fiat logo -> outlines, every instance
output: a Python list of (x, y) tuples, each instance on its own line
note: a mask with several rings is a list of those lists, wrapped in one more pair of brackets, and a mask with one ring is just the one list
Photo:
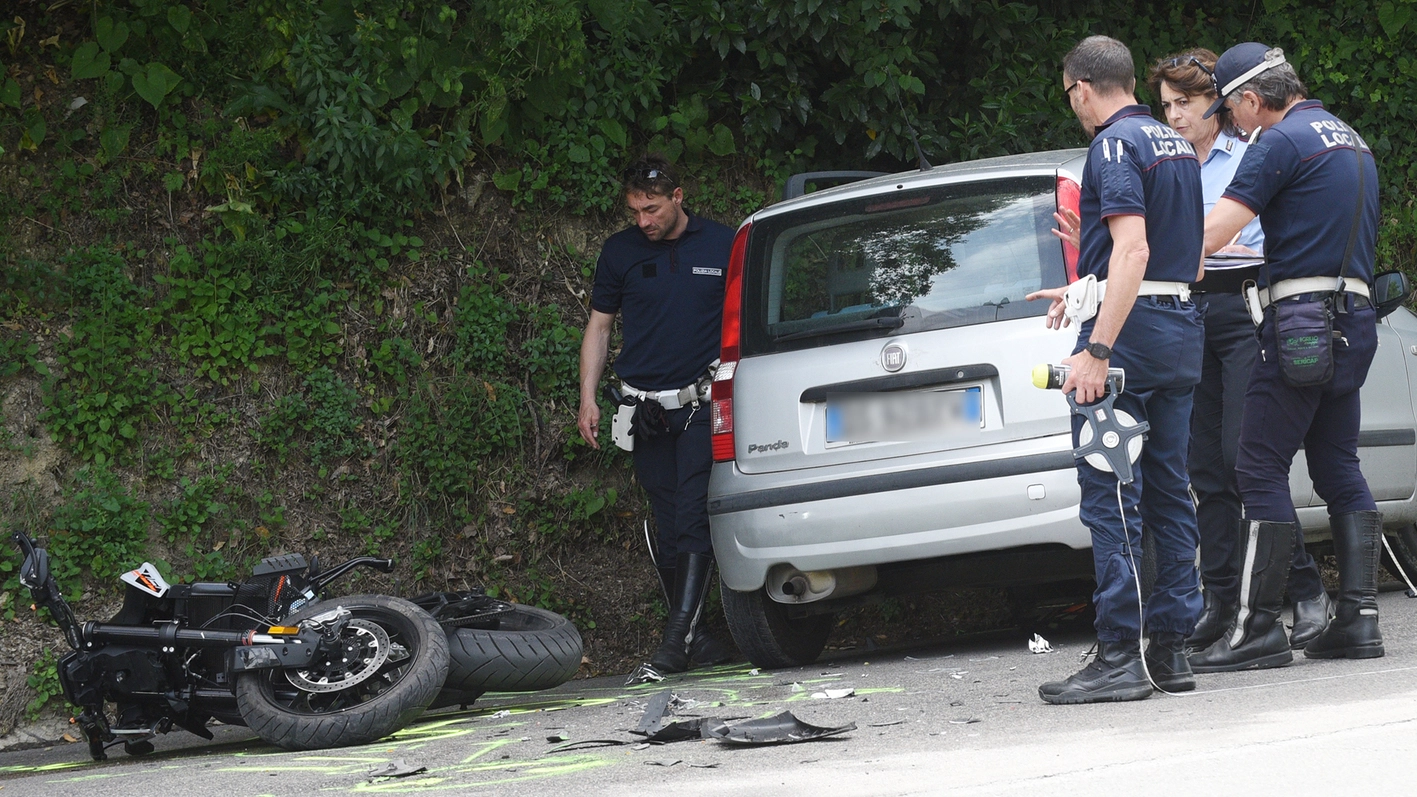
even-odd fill
[(904, 345), (897, 343), (891, 343), (883, 349), (881, 357), (881, 363), (883, 368), (889, 372), (896, 372), (901, 370), (904, 366), (906, 362), (906, 351)]

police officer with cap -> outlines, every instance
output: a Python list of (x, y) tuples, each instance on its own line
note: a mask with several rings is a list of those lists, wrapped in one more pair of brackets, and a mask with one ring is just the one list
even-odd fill
[[(1098, 657), (1075, 675), (1039, 687), (1040, 698), (1049, 703), (1088, 703), (1146, 699), (1153, 691), (1152, 679), (1166, 691), (1182, 691), (1196, 687), (1183, 647), (1202, 607), (1195, 562), (1198, 540), (1197, 520), (1188, 490), (1186, 463), (1193, 386), (1199, 381), (1204, 333), (1199, 313), (1189, 298), (1189, 284), (1197, 279), (1203, 218), (1200, 168), (1193, 146), (1170, 127), (1153, 119), (1148, 108), (1135, 102), (1135, 64), (1129, 48), (1115, 39), (1095, 35), (1080, 42), (1063, 60), (1064, 91), (1083, 128), (1092, 138), (1082, 179), (1079, 281), (1070, 287), (1036, 292), (1028, 297), (1053, 299), (1047, 322), (1055, 329), (1063, 325), (1069, 291), (1092, 292), (1101, 299), (1094, 318), (1081, 318), (1074, 354), (1062, 361), (1072, 369), (1063, 387), (1082, 405), (1103, 397), (1109, 365), (1126, 370), (1125, 391), (1116, 397), (1114, 407), (1151, 426), (1131, 483), (1080, 460), (1081, 519), (1091, 532), (1097, 589), (1095, 595)], [(1141, 596), (1138, 576), (1143, 522), (1157, 542), (1157, 578), (1151, 596)], [(1074, 445), (1084, 419), (1074, 415)], [(1149, 637), (1145, 655), (1139, 646), (1144, 630)], [(1146, 597), (1144, 623), (1140, 598)]]
[(726, 272), (734, 234), (728, 227), (688, 213), (683, 207), (684, 193), (672, 166), (662, 157), (650, 155), (625, 169), (622, 196), (635, 224), (607, 238), (596, 266), (590, 315), (581, 346), (579, 432), (586, 442), (597, 449), (601, 414), (596, 393), (607, 359), (612, 325), (617, 312), (622, 318), (623, 345), (614, 363), (622, 394), (634, 409), (632, 453), (636, 477), (649, 495), (655, 517), (657, 541), (647, 540), (670, 613), (659, 650), (632, 678), (682, 672), (694, 665), (717, 664), (731, 657), (730, 651), (709, 636), (700, 624), (705, 599), (712, 585), (713, 558), (707, 511), (707, 488), (712, 462), (708, 387), (719, 347)]
[(1279, 616), (1298, 524), (1287, 479), (1294, 456), (1302, 444), (1316, 492), (1327, 504), (1341, 580), (1335, 616), (1326, 629), (1303, 649), (1308, 657), (1374, 658), (1384, 654), (1376, 606), (1376, 571), (1383, 522), (1359, 467), (1357, 452), (1360, 416), (1359, 392), (1376, 351), (1376, 316), (1370, 298), (1379, 210), (1377, 163), (1359, 134), (1308, 96), (1305, 87), (1280, 49), (1252, 42), (1229, 48), (1214, 67), (1218, 97), (1207, 116), (1227, 104), (1240, 126), (1261, 133), (1245, 153), (1235, 176), (1205, 221), (1205, 253), (1217, 251), (1257, 214), (1265, 230), (1267, 263), (1248, 298), (1263, 314), (1258, 330), (1260, 349), (1246, 394), (1236, 470), (1245, 512), (1238, 535), (1244, 559), (1239, 611), (1228, 632), (1207, 649), (1191, 655), (1197, 673), (1286, 665), (1293, 660)]

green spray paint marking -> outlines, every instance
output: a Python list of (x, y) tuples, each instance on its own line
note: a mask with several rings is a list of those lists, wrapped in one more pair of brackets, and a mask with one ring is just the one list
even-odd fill
[[(502, 761), (471, 765), (460, 765), (430, 770), (427, 777), (402, 779), (357, 784), (349, 790), (358, 793), (408, 793), (434, 791), (463, 790), (478, 787), (545, 779), (579, 773), (612, 764), (611, 760), (592, 754), (573, 754), (521, 761)], [(469, 780), (452, 776), (485, 775), (491, 774), (491, 778)]]
[(76, 761), (74, 762), (64, 762), (39, 765), (18, 765), (0, 766), (0, 775), (17, 774), (36, 774), (88, 766), (92, 762), (84, 761)]

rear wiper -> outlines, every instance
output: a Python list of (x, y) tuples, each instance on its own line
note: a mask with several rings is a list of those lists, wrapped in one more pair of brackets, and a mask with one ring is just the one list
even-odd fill
[(905, 324), (905, 319), (897, 316), (864, 319), (828, 327), (798, 331), (773, 337), (774, 342), (783, 342), (823, 336), (849, 332), (885, 329), (897, 329)]

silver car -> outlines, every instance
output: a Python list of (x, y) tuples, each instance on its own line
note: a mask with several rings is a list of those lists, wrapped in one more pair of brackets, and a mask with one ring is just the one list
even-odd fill
[[(1049, 331), (1042, 320), (1048, 303), (1024, 301), (1028, 293), (1076, 279), (1076, 253), (1051, 234), (1055, 209), (1077, 206), (1085, 149), (996, 158), (868, 179), (782, 201), (751, 216), (738, 231), (728, 277), (722, 360), (712, 389), (714, 463), (708, 506), (728, 625), (740, 649), (759, 667), (809, 664), (823, 649), (837, 610), (863, 600), (966, 585), (1022, 585), (1092, 576), (1090, 536), (1078, 517), (1080, 499), (1064, 397), (1032, 385), (1031, 374), (1038, 364), (1056, 363), (1071, 352), (1076, 330)], [(1417, 447), (1410, 368), (1417, 368), (1417, 317), (1400, 307), (1410, 289), (1396, 273), (1379, 279), (1379, 348), (1362, 395), (1361, 461), (1400, 563), (1417, 578)], [(1290, 475), (1294, 499), (1307, 534), (1316, 541), (1327, 536), (1327, 514), (1316, 497), (1301, 452)]]

